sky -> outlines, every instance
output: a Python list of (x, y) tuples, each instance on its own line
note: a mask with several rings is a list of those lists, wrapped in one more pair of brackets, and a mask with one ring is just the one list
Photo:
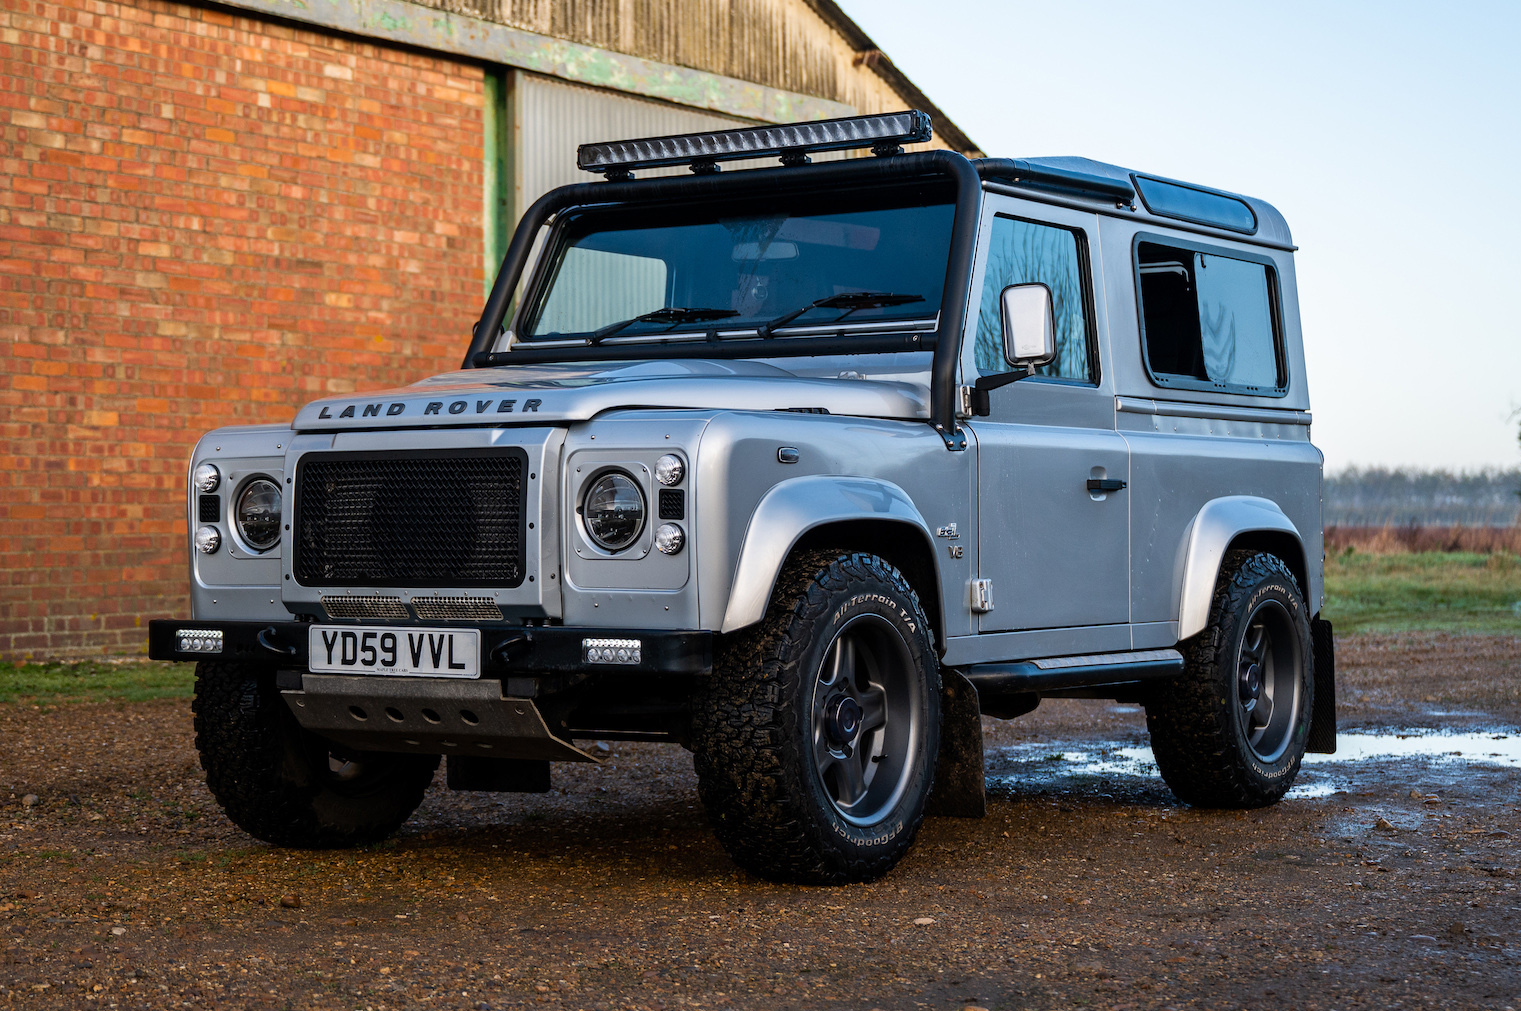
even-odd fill
[(1354, 465), (1465, 469), (1521, 466), (1521, 305), (1521, 3), (1197, 3), (1179, 0), (1161, 7), (1114, 2), (1033, 3), (1019, 0), (836, 0), (889, 57), (987, 154), (1010, 157), (1078, 155), (1260, 197), (1282, 211), (1293, 231), (1315, 441), (1331, 471)]

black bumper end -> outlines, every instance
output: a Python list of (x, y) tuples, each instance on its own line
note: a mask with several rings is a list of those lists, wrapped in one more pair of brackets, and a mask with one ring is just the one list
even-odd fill
[[(587, 672), (614, 674), (711, 674), (714, 634), (709, 632), (551, 626), (539, 627), (465, 625), (480, 630), (482, 638), (481, 675), (498, 677)], [(154, 620), (149, 623), (149, 655), (153, 660), (182, 661), (217, 660), (303, 670), (308, 666), (309, 623), (299, 622), (196, 621)], [(599, 665), (585, 663), (582, 644), (585, 638), (628, 638), (642, 641), (641, 659), (638, 664)]]

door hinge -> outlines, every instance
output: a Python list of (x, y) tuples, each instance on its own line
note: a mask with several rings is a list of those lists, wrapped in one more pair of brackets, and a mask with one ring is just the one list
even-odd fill
[(974, 392), (973, 387), (966, 385), (960, 385), (957, 389), (958, 395), (956, 416), (960, 419), (968, 419), (974, 416)]
[(975, 613), (984, 613), (991, 612), (994, 608), (992, 597), (992, 579), (976, 579), (971, 581), (971, 610)]

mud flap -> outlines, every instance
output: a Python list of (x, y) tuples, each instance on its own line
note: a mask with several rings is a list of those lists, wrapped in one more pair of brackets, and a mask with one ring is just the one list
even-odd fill
[(1314, 686), (1314, 703), (1306, 749), (1310, 753), (1332, 754), (1336, 753), (1335, 664), (1333, 628), (1329, 621), (1317, 617), (1311, 620)]
[(934, 784), (926, 805), (927, 816), (980, 818), (986, 815), (984, 758), (979, 699), (975, 687), (957, 671), (942, 667), (942, 689), (940, 746)]

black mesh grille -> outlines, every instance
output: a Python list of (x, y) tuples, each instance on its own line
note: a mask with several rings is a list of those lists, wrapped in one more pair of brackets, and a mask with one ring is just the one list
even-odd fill
[(663, 520), (684, 520), (684, 492), (680, 489), (661, 489), (659, 493), (659, 518)]
[(220, 497), (216, 495), (201, 495), (198, 500), (198, 520), (202, 523), (211, 523), (219, 521), (221, 517)]
[(309, 454), (302, 459), (296, 485), (295, 574), (301, 584), (326, 586), (519, 586), (523, 580), (523, 473), (527, 457), (521, 450), (384, 453)]

